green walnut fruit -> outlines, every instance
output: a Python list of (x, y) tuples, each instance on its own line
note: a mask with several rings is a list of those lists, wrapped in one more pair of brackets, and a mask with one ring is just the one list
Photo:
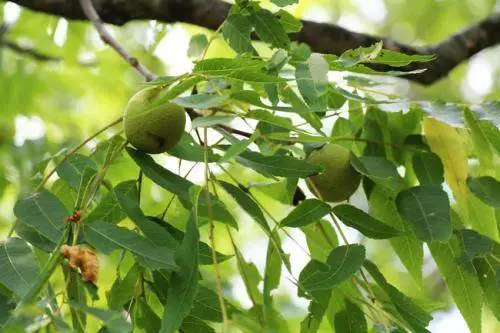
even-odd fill
[(163, 89), (156, 87), (150, 87), (142, 90), (135, 94), (130, 100), (124, 114), (124, 129), (126, 138), (134, 147), (147, 153), (154, 154), (163, 153), (177, 144), (184, 132), (186, 119), (185, 115), (185, 111), (182, 107), (172, 103), (164, 103), (158, 106), (152, 106), (153, 103), (160, 94)]
[(325, 145), (318, 149), (311, 152), (307, 160), (312, 163), (323, 166), (325, 169), (324, 173), (310, 177), (307, 183), (310, 190), (316, 195), (325, 201), (332, 202), (337, 202), (346, 200), (354, 193), (360, 184), (361, 176), (350, 164), (351, 156), (350, 150), (340, 145), (330, 143)]

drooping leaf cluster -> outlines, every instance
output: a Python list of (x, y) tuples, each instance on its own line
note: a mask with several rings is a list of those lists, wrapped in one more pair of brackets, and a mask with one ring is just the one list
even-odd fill
[[(120, 135), (102, 140), (90, 154), (53, 155), (39, 172), (47, 173), (52, 160), (57, 167), (57, 180), (18, 200), (15, 206), (15, 235), (6, 239), (0, 245), (0, 324), (7, 330), (49, 327), (58, 331), (86, 332), (88, 315), (102, 322), (102, 332), (129, 332), (138, 327), (146, 332), (216, 332), (228, 315), (231, 328), (246, 332), (290, 332), (287, 321), (273, 294), (288, 274), (296, 285), (296, 293), (309, 301), (308, 313), (300, 324), (301, 332), (317, 332), (322, 322), (338, 332), (399, 331), (426, 332), (434, 309), (429, 299), (411, 297), (394, 285), (372, 258), (368, 241), (387, 242), (417, 286), (426, 287), (423, 272), (424, 245), (428, 248), (455, 303), (473, 333), (481, 332), (481, 315), (484, 304), (499, 317), (499, 238), (497, 210), (500, 206), (498, 159), (500, 152), (498, 102), (469, 108), (445, 102), (414, 103), (372, 93), (376, 78), (366, 75), (401, 76), (410, 74), (396, 69), (415, 61), (430, 61), (433, 57), (411, 56), (384, 49), (382, 43), (345, 52), (339, 56), (312, 53), (307, 45), (293, 42), (290, 35), (301, 30), (301, 22), (283, 9), (273, 13), (253, 1), (236, 1), (217, 36), (225, 41), (236, 54), (230, 58), (202, 58), (211, 41), (203, 34), (192, 38), (188, 55), (196, 60), (192, 72), (176, 77), (161, 77), (149, 83), (165, 89), (156, 103), (175, 103), (190, 110), (191, 128), (167, 154), (181, 161), (203, 164), (210, 169), (203, 184), (196, 184), (158, 160), (128, 145)], [(352, 165), (363, 177), (356, 195), (367, 199), (363, 208), (353, 200), (334, 205), (304, 194), (304, 180), (323, 171), (323, 167), (306, 161), (307, 152), (329, 142), (343, 145), (353, 152)], [(62, 243), (88, 247), (103, 259), (117, 254), (130, 263), (126, 270), (118, 266), (110, 289), (105, 291), (107, 308), (93, 306), (100, 294), (99, 283), (86, 282), (58, 254)], [(241, 247), (233, 237), (242, 225), (232, 206), (236, 205), (261, 230), (267, 241), (264, 274), (242, 254)], [(141, 186), (146, 180), (178, 200), (187, 218), (180, 223), (141, 208)], [(215, 257), (218, 264), (231, 262), (236, 266), (252, 306), (247, 310), (235, 304), (228, 293), (218, 294), (212, 271)], [(279, 219), (260, 202), (258, 189), (231, 173), (234, 166), (266, 178), (270, 185), (283, 191), (262, 190), (268, 197), (288, 207), (289, 212)], [(291, 268), (296, 253), (286, 253), (282, 245), (293, 229), (304, 234), (310, 259), (297, 275)], [(212, 248), (213, 244), (202, 240), (201, 230), (214, 222), (231, 238), (232, 253), (221, 253)], [(108, 180), (107, 170), (125, 161), (134, 165), (138, 179)], [(198, 134), (207, 128), (222, 138), (210, 146)], [(358, 241), (349, 243), (342, 231), (347, 227), (359, 231)], [(252, 131), (233, 130), (236, 119), (252, 123)], [(372, 69), (371, 64), (391, 65), (395, 69), (384, 73)], [(347, 80), (331, 81), (330, 72), (341, 72)], [(296, 2), (276, 0), (272, 2), (281, 8)], [(67, 220), (76, 212), (82, 216), (78, 221)], [(57, 284), (57, 274), (64, 278), (64, 288)], [(335, 120), (331, 131), (324, 125)], [(20, 311), (31, 305), (33, 311)], [(64, 294), (64, 308), (59, 299)], [(219, 304), (225, 302), (224, 314)]]

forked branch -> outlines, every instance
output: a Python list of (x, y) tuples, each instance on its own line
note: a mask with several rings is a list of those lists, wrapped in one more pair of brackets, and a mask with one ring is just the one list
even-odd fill
[[(303, 20), (303, 30), (293, 36), (295, 40), (308, 44), (314, 52), (334, 54), (340, 54), (349, 49), (353, 49), (362, 46), (368, 46), (382, 40), (385, 48), (409, 54), (436, 55), (436, 60), (425, 63), (412, 63), (403, 70), (415, 70), (425, 68), (424, 72), (407, 76), (408, 79), (425, 85), (429, 85), (444, 77), (456, 66), (482, 50), (500, 43), (500, 13), (496, 13), (475, 24), (470, 26), (439, 43), (422, 48), (404, 44), (388, 38), (353, 32), (334, 24), (314, 22)], [(96, 11), (89, 0), (80, 0), (86, 10), (84, 12), (77, 1), (57, 0), (10, 0), (13, 2), (30, 9), (71, 19), (91, 19), (105, 41), (110, 41), (113, 48), (117, 46), (105, 31), (103, 22), (119, 25), (135, 20), (156, 20), (169, 23), (176, 22), (182, 22), (204, 27), (215, 30), (222, 24), (230, 9), (231, 4), (218, 0), (141, 0), (133, 1), (93, 0)], [(130, 56), (122, 49), (118, 48), (117, 51), (138, 70), (150, 75), (142, 65), (136, 63), (136, 59)], [(377, 69), (388, 69), (388, 65)]]

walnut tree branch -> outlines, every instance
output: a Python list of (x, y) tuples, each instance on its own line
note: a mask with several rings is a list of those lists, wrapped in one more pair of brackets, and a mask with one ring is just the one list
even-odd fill
[[(314, 52), (337, 54), (361, 46), (368, 46), (382, 39), (386, 48), (410, 54), (436, 54), (436, 60), (425, 63), (414, 63), (404, 68), (404, 70), (413, 70), (425, 68), (425, 72), (407, 76), (407, 79), (427, 85), (431, 84), (444, 77), (456, 66), (481, 50), (500, 43), (500, 14), (498, 13), (466, 28), (438, 44), (420, 48), (400, 43), (391, 39), (353, 32), (333, 24), (303, 21), (303, 30), (293, 36), (295, 40), (308, 44)], [(122, 25), (129, 21), (149, 19), (170, 23), (175, 22), (182, 22), (200, 26), (215, 30), (221, 25), (228, 13), (231, 4), (218, 0), (140, 0), (132, 1), (94, 0), (93, 3), (102, 20), (96, 20), (102, 28), (102, 22), (118, 25)], [(30, 9), (64, 17), (70, 19), (88, 19), (76, 1), (58, 0), (10, 0), (13, 2)], [(377, 69), (388, 69), (387, 65), (383, 67), (378, 66)], [(130, 56), (127, 61), (134, 60)]]
[(34, 48), (21, 45), (9, 40), (5, 39), (5, 36), (10, 28), (11, 24), (2, 23), (0, 26), (0, 47), (9, 49), (14, 52), (20, 54), (29, 56), (38, 61), (50, 61), (57, 62), (61, 60), (60, 57), (48, 55), (38, 51)]
[[(0, 48), (5, 48), (10, 50), (20, 55), (29, 57), (38, 62), (54, 63), (58, 63), (64, 60), (61, 56), (47, 54), (40, 51), (32, 47), (22, 45), (17, 43), (10, 40), (6, 40), (0, 39)], [(78, 64), (83, 67), (92, 67), (98, 64), (98, 61), (91, 59), (93, 60), (84, 60), (78, 61)]]
[(45, 54), (30, 47), (26, 47), (11, 41), (7, 40), (0, 39), (0, 47), (6, 48), (11, 50), (19, 54), (26, 55), (32, 58), (37, 61), (46, 62), (58, 62), (62, 60), (62, 58), (55, 56)]
[(124, 59), (133, 67), (148, 81), (154, 80), (157, 76), (144, 66), (134, 57), (129, 54), (111, 35), (107, 30), (104, 25), (104, 23), (95, 9), (92, 0), (80, 0), (80, 5), (83, 12), (88, 19), (94, 26), (98, 32), (101, 38), (104, 42), (110, 46)]

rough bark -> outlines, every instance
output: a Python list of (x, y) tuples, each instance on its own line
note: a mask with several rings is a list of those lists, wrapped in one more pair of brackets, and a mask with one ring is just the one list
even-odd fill
[[(400, 43), (391, 39), (353, 32), (332, 24), (303, 21), (303, 30), (293, 36), (295, 40), (308, 44), (314, 52), (340, 54), (346, 50), (362, 46), (368, 46), (380, 40), (384, 40), (384, 47), (410, 54), (436, 54), (436, 60), (426, 63), (414, 63), (402, 69), (411, 70), (426, 68), (426, 72), (407, 76), (407, 79), (427, 85), (431, 84), (444, 77), (456, 66), (481, 50), (500, 43), (500, 13), (497, 13), (459, 32), (438, 44), (420, 48)], [(221, 25), (229, 10), (230, 4), (217, 0), (138, 0), (134, 1), (116, 0), (93, 0), (93, 4), (104, 22), (117, 25), (121, 25), (134, 20), (156, 20), (168, 23), (181, 22), (201, 26), (215, 30)], [(64, 17), (68, 19), (85, 20), (86, 18), (79, 5), (79, 1), (55, 0), (10, 0), (13, 2), (33, 10)], [(380, 66), (376, 69), (388, 69)]]

